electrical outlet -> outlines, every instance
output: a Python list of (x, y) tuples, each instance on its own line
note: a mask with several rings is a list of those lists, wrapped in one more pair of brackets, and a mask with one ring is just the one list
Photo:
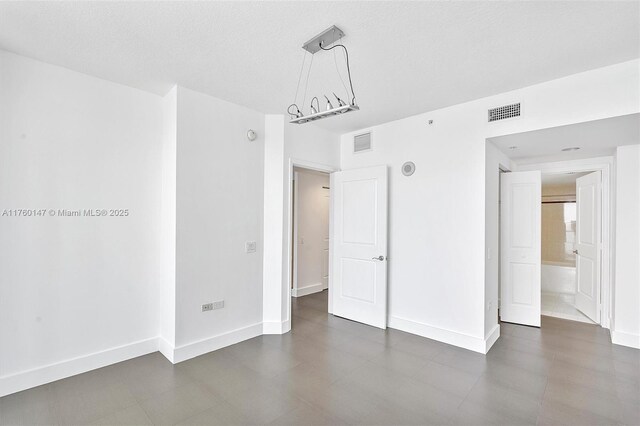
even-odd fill
[(213, 309), (215, 310), (224, 308), (224, 300), (220, 300), (222, 301), (217, 301), (213, 302)]
[(256, 242), (254, 241), (250, 241), (245, 243), (245, 249), (246, 253), (255, 253), (256, 251)]
[(201, 308), (203, 313), (209, 311), (214, 310), (214, 305), (213, 303), (209, 303), (207, 304), (203, 304)]

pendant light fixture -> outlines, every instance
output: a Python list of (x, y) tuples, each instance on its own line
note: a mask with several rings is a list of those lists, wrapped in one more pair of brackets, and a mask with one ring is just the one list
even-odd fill
[[(340, 42), (345, 33), (334, 25), (305, 43), (302, 48), (306, 51), (297, 86), (294, 102), (288, 107), (287, 112), (290, 116), (290, 123), (298, 124), (302, 124), (350, 112), (359, 110), (353, 89), (349, 64), (348, 49)], [(313, 54), (322, 51), (330, 51), (336, 48), (344, 49), (346, 66), (348, 75), (350, 91), (345, 88), (347, 95), (351, 97), (350, 101), (345, 102), (341, 99), (333, 92), (331, 93), (337, 102), (337, 107), (332, 103), (330, 98), (325, 94), (320, 95), (326, 99), (326, 110), (321, 110), (317, 95), (312, 98), (308, 108), (308, 115), (304, 114), (306, 95), (306, 88), (313, 61), (313, 55), (310, 63), (305, 84), (305, 92), (301, 106), (297, 104), (297, 98), (306, 58), (306, 52)], [(341, 80), (343, 79), (338, 70), (338, 66), (336, 61), (336, 70)]]

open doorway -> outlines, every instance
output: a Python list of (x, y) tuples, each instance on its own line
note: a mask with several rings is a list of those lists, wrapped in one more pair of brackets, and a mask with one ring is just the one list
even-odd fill
[(500, 174), (500, 273), (499, 277), (500, 299), (500, 321), (540, 327), (542, 315), (595, 324), (602, 324), (603, 299), (608, 295), (603, 290), (603, 272), (608, 256), (603, 253), (606, 240), (603, 236), (604, 199), (609, 200), (607, 186), (603, 184), (603, 177), (608, 175), (608, 168), (588, 170), (583, 167), (577, 170), (559, 170), (538, 165), (529, 170)]
[[(583, 313), (576, 302), (578, 291), (577, 260), (578, 255), (577, 242), (577, 231), (578, 219), (576, 198), (577, 194), (577, 180), (591, 172), (571, 172), (567, 173), (542, 173), (542, 191), (541, 210), (542, 214), (541, 263), (541, 286), (542, 290), (541, 305), (541, 311), (543, 315), (589, 323), (593, 323), (597, 319), (588, 317), (593, 313), (590, 304)], [(582, 221), (580, 225), (584, 227)], [(584, 281), (586, 277), (581, 277)]]
[[(488, 279), (486, 283), (487, 312), (491, 311), (493, 301), (498, 300), (498, 321), (535, 326), (566, 324), (586, 329), (612, 328), (617, 302), (615, 288), (621, 281), (614, 281), (616, 258), (622, 254), (617, 249), (614, 253), (617, 218), (623, 211), (614, 196), (622, 182), (615, 171), (618, 154), (623, 146), (637, 144), (639, 113), (487, 138), (487, 167), (508, 164), (513, 173), (500, 173), (496, 190), (495, 181), (498, 173), (488, 168), (487, 200), (489, 204), (498, 201), (498, 209), (487, 207), (489, 225), (497, 217), (499, 232), (488, 229), (488, 244), (496, 241), (490, 237), (497, 236), (499, 243), (488, 246), (487, 263)], [(544, 201), (567, 201), (551, 198), (542, 181), (554, 175), (575, 178), (575, 226), (572, 219), (562, 218), (560, 225), (571, 231), (575, 228), (575, 234), (556, 242), (571, 248), (571, 254), (577, 254), (571, 262), (564, 265), (550, 263), (549, 252), (543, 253), (542, 240), (537, 249), (535, 235), (545, 238), (549, 235), (533, 228), (536, 222), (542, 227), (542, 210), (551, 210), (543, 203), (542, 190), (545, 194)], [(529, 180), (512, 187), (510, 198), (505, 197), (504, 183), (515, 178), (507, 176), (533, 172)], [(506, 217), (504, 208), (509, 199), (529, 203), (510, 217)], [(513, 218), (521, 224), (528, 222), (529, 226), (520, 228), (511, 242), (504, 233)], [(525, 318), (510, 316), (505, 307), (510, 304), (519, 309), (531, 307)], [(595, 206), (582, 212), (579, 201), (581, 195), (599, 202), (582, 204)], [(592, 226), (586, 227), (585, 242), (579, 241), (578, 232), (582, 224), (590, 222)], [(504, 292), (510, 278), (516, 277), (520, 281), (512, 285), (511, 295)], [(563, 216), (574, 216), (574, 207), (561, 208)], [(611, 341), (625, 342), (620, 333), (612, 331)], [(581, 193), (578, 188), (579, 179), (587, 179)], [(565, 320), (583, 321), (585, 315), (592, 324), (569, 322)], [(490, 255), (496, 248), (499, 252), (498, 260)], [(569, 316), (560, 319), (552, 318), (563, 313)], [(558, 293), (566, 303), (560, 306)], [(527, 252), (526, 246), (532, 244), (534, 249)], [(540, 194), (535, 194), (534, 187), (540, 188)], [(497, 295), (495, 290), (495, 276), (497, 276)], [(568, 266), (564, 271), (555, 266)], [(568, 237), (576, 238), (573, 245)], [(490, 322), (495, 318), (493, 314), (488, 317)], [(540, 180), (535, 182), (535, 172)], [(529, 252), (531, 263), (527, 265)], [(532, 220), (538, 215), (540, 221)]]
[[(304, 326), (305, 320), (315, 321), (328, 314), (380, 328), (385, 329), (387, 324), (387, 190), (388, 174), (386, 165), (339, 171), (320, 165), (291, 159), (289, 166), (289, 204), (286, 230), (290, 233), (285, 239), (287, 248), (288, 279), (286, 304), (292, 330), (296, 321)], [(307, 198), (303, 194), (305, 175), (321, 176), (322, 180), (310, 179), (313, 196), (308, 208), (314, 215), (321, 211), (329, 211), (326, 215), (329, 230), (318, 233), (312, 251), (311, 242), (304, 234), (308, 231), (301, 230), (304, 212), (301, 203)], [(302, 268), (303, 256), (307, 252), (312, 252), (311, 259), (313, 273), (303, 278)], [(326, 175), (330, 176), (328, 188), (324, 179)], [(316, 224), (325, 221), (313, 216)]]
[(330, 173), (294, 166), (293, 171), (292, 211), (291, 232), (291, 295), (292, 327), (295, 327), (295, 319), (327, 315), (328, 309), (329, 258), (330, 236)]

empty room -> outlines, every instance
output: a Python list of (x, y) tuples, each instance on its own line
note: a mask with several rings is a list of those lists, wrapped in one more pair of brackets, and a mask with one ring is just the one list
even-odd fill
[(3, 1), (0, 10), (0, 426), (53, 425), (640, 425), (640, 1)]

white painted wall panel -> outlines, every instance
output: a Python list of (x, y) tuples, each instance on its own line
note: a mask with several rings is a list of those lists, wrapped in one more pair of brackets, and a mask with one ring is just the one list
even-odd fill
[[(264, 114), (190, 90), (178, 86), (177, 157), (176, 346), (185, 345), (262, 322), (262, 249), (264, 138)], [(201, 313), (201, 304), (225, 299), (224, 309)], [(245, 253), (245, 243), (249, 241), (257, 241), (256, 253)], [(246, 132), (254, 128), (259, 138), (252, 142), (247, 139)]]
[(0, 374), (6, 376), (131, 344), (158, 336), (158, 293), (160, 246), (161, 176), (161, 97), (5, 52), (0, 52), (0, 209), (130, 209), (127, 217), (19, 217), (0, 217)]
[(616, 164), (616, 212), (615, 235), (615, 280), (613, 329), (612, 336), (614, 342), (640, 348), (640, 145), (618, 147), (615, 158)]

